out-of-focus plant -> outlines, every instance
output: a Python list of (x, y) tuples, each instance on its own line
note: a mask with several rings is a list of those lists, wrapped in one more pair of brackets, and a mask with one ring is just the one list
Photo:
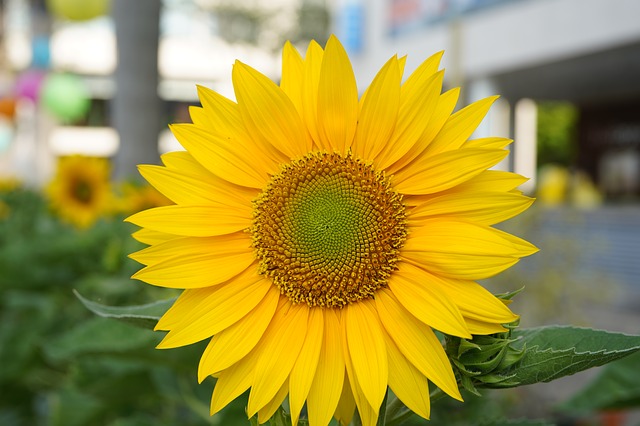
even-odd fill
[(577, 392), (568, 400), (562, 403), (560, 407), (563, 411), (577, 415), (592, 415), (598, 412), (631, 409), (638, 409), (640, 405), (640, 371), (638, 367), (640, 363), (640, 353), (637, 353), (603, 367), (597, 377)]
[(575, 141), (578, 112), (575, 106), (566, 102), (540, 102), (538, 105), (538, 124), (537, 128), (538, 152), (538, 165), (541, 166), (547, 164), (553, 163), (565, 166), (572, 165), (577, 147)]
[[(2, 180), (0, 184), (0, 366), (0, 424), (16, 426), (42, 424), (57, 426), (103, 425), (216, 424), (222, 419), (211, 419), (208, 414), (208, 391), (187, 378), (195, 376), (197, 354), (204, 349), (195, 347), (169, 353), (154, 353), (147, 350), (158, 342), (159, 337), (150, 331), (95, 317), (76, 298), (73, 291), (90, 296), (99, 295), (101, 302), (117, 304), (136, 304), (163, 297), (152, 288), (137, 285), (129, 278), (137, 266), (126, 256), (141, 247), (129, 236), (134, 229), (122, 221), (122, 215), (107, 211), (97, 215), (91, 223), (79, 228), (54, 214), (42, 192), (21, 186), (19, 182)], [(134, 191), (136, 199), (156, 199), (139, 194), (148, 190), (140, 186)], [(229, 412), (228, 424), (233, 424), (234, 415), (242, 414), (242, 406), (238, 404), (239, 413)]]

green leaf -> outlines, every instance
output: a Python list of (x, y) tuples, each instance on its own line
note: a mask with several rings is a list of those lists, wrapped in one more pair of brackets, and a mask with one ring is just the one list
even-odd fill
[(43, 348), (47, 356), (53, 360), (73, 360), (80, 355), (104, 353), (126, 353), (138, 348), (153, 346), (158, 343), (159, 337), (156, 333), (101, 318), (94, 317), (80, 323), (73, 328), (67, 331), (60, 337), (47, 343)]
[(92, 312), (102, 317), (110, 318), (120, 320), (136, 326), (148, 329), (153, 329), (159, 319), (168, 309), (176, 299), (165, 300), (143, 305), (126, 306), (122, 307), (104, 305), (88, 300), (74, 290), (76, 297)]
[(74, 389), (64, 389), (54, 397), (52, 403), (53, 410), (52, 417), (50, 424), (54, 426), (80, 426), (93, 423), (96, 415), (101, 407), (101, 401), (92, 396)]
[(508, 381), (491, 384), (487, 383), (484, 387), (505, 388), (526, 385), (541, 382), (547, 382), (594, 367), (603, 365), (636, 352), (640, 349), (640, 336), (636, 336), (591, 329), (568, 326), (549, 326), (529, 329), (516, 329), (512, 334), (511, 339), (518, 339), (511, 345), (516, 349), (526, 349), (520, 361), (499, 373), (509, 377)]
[(589, 412), (635, 408), (640, 407), (640, 368), (640, 351), (628, 357), (610, 364), (603, 368), (597, 377), (567, 401), (559, 406), (563, 410), (582, 413)]

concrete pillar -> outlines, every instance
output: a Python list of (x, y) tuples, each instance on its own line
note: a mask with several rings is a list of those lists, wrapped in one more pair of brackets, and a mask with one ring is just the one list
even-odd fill
[(537, 107), (535, 101), (528, 99), (521, 99), (515, 105), (514, 130), (515, 135), (513, 163), (515, 172), (529, 178), (530, 179), (519, 188), (524, 192), (530, 194), (534, 192), (536, 185), (537, 155)]
[(158, 136), (161, 126), (160, 118), (161, 106), (157, 91), (158, 81), (158, 58), (159, 24), (161, 0), (112, 0), (112, 12), (115, 24), (117, 43), (117, 56), (118, 62), (115, 74), (116, 90), (112, 105), (112, 114), (113, 124), (119, 134), (120, 147), (114, 159), (114, 175), (116, 179), (139, 177), (136, 166), (142, 163), (159, 163)]

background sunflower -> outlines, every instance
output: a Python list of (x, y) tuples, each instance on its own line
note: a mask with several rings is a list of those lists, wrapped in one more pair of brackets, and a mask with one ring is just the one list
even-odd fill
[(74, 155), (75, 156), (60, 157), (55, 175), (47, 188), (47, 193), (49, 197), (51, 207), (61, 219), (80, 228), (86, 228), (93, 224), (100, 216), (108, 212), (113, 201), (110, 179), (110, 168), (108, 160), (103, 158)]

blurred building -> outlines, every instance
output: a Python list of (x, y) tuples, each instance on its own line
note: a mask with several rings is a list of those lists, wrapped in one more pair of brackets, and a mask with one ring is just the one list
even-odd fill
[[(29, 184), (42, 185), (51, 176), (54, 157), (74, 153), (113, 157), (124, 145), (135, 144), (113, 130), (116, 115), (114, 100), (118, 85), (118, 46), (115, 7), (117, 0), (6, 0), (0, 3), (0, 101), (16, 95), (16, 87), (22, 76), (36, 68), (44, 74), (65, 73), (79, 78), (86, 86), (91, 102), (91, 109), (82, 119), (62, 120), (50, 114), (37, 97), (26, 99), (18, 94), (17, 113), (7, 129), (6, 143), (0, 143), (0, 175), (16, 174)], [(234, 97), (230, 71), (235, 60), (240, 60), (276, 79), (280, 72), (280, 51), (273, 46), (281, 46), (284, 39), (298, 33), (298, 16), (302, 13), (313, 15), (315, 3), (325, 12), (324, 1), (296, 0), (274, 0), (269, 2), (213, 0), (150, 0), (162, 6), (159, 19), (155, 16), (140, 16), (139, 27), (156, 25), (158, 35), (152, 44), (135, 48), (157, 51), (157, 65), (152, 76), (148, 70), (137, 72), (143, 81), (133, 82), (133, 88), (152, 80), (161, 107), (148, 106), (159, 111), (159, 124), (145, 130), (149, 134), (159, 133), (157, 149), (150, 149), (148, 157), (137, 162), (155, 162), (159, 153), (181, 148), (167, 129), (168, 123), (189, 121), (188, 106), (198, 103), (196, 84), (209, 87), (228, 97)], [(53, 7), (65, 3), (74, 16), (60, 16)], [(90, 14), (95, 5), (106, 5), (102, 13), (84, 19), (77, 16)], [(131, 14), (142, 3), (130, 4), (119, 1)], [(123, 40), (123, 45), (128, 48), (134, 41)], [(136, 69), (129, 68), (128, 73), (136, 78)], [(0, 140), (5, 129), (0, 121)], [(138, 108), (139, 115), (144, 115), (144, 108)]]
[(464, 104), (494, 94), (501, 94), (502, 105), (497, 105), (483, 124), (480, 133), (516, 136), (509, 167), (528, 176), (535, 175), (535, 125), (529, 124), (535, 117), (535, 109), (519, 103), (522, 99), (570, 101), (579, 108), (578, 155), (574, 166), (586, 172), (610, 199), (630, 198), (637, 199), (640, 195), (640, 45), (640, 2), (632, 0), (339, 0), (335, 4), (336, 30), (350, 50), (359, 82), (369, 82), (384, 62), (395, 53), (408, 54), (406, 72), (412, 71), (421, 61), (434, 52), (445, 50), (442, 67), (446, 69), (445, 84), (451, 87), (462, 85)]
[[(196, 84), (204, 85), (233, 98), (230, 73), (234, 60), (240, 59), (277, 80), (280, 71), (278, 46), (286, 39), (302, 42), (313, 37), (323, 43), (329, 23), (350, 52), (360, 89), (366, 87), (382, 64), (394, 54), (408, 55), (406, 73), (411, 72), (423, 59), (440, 50), (446, 50), (441, 67), (446, 68), (445, 85), (463, 87), (461, 105), (496, 93), (502, 96), (478, 131), (478, 135), (508, 135), (516, 139), (511, 155), (501, 166), (534, 178), (522, 189), (532, 192), (536, 184), (536, 110), (534, 101), (559, 100), (571, 102), (579, 109), (577, 156), (571, 164), (590, 178), (609, 200), (637, 200), (640, 196), (640, 27), (640, 3), (636, 0), (273, 0), (163, 0), (158, 43), (158, 94), (161, 100), (160, 151), (179, 148), (176, 142), (166, 130), (166, 123), (188, 121), (188, 105), (197, 103)], [(80, 76), (88, 86), (93, 106), (85, 119), (73, 124), (92, 128), (77, 132), (41, 113), (29, 106), (17, 109), (33, 119), (19, 122), (10, 129), (0, 123), (0, 139), (12, 131), (21, 144), (0, 144), (0, 166), (30, 170), (34, 166), (28, 162), (37, 158), (40, 183), (47, 178), (46, 156), (34, 140), (58, 154), (81, 149), (95, 155), (112, 155), (118, 146), (118, 135), (112, 131), (111, 99), (114, 95), (117, 48), (115, 25), (111, 14), (84, 21), (71, 21), (47, 14), (47, 6), (55, 0), (6, 0), (0, 3), (2, 77), (0, 81), (0, 99), (9, 94), (11, 83), (46, 53), (49, 71), (64, 71)], [(6, 150), (14, 150), (8, 165)]]

